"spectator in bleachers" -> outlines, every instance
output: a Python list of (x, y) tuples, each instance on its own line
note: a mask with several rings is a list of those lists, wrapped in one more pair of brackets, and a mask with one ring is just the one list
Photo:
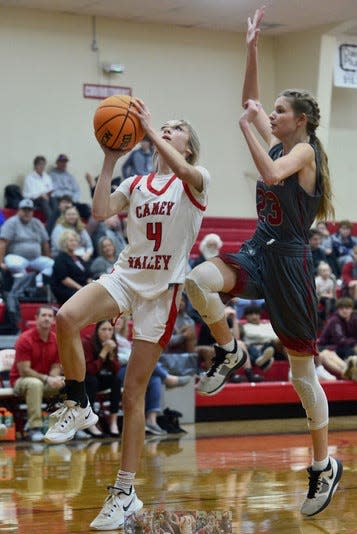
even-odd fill
[(316, 371), (318, 377), (322, 380), (336, 380), (337, 377), (341, 379), (349, 378), (347, 375), (347, 363), (341, 358), (337, 355), (335, 351), (327, 349), (323, 349), (315, 359)]
[(353, 300), (347, 297), (344, 297), (337, 300), (336, 305), (336, 311), (327, 321), (324, 327), (318, 342), (319, 351), (326, 349), (333, 350), (339, 356), (344, 359), (345, 359), (349, 356), (357, 354), (357, 314), (353, 312)]
[(326, 254), (321, 245), (322, 241), (322, 236), (320, 232), (315, 228), (311, 228), (309, 231), (309, 242), (311, 250), (313, 262), (315, 277), (317, 273), (318, 265), (322, 262), (327, 262), (327, 258)]
[(124, 163), (122, 167), (122, 174), (124, 179), (136, 175), (146, 175), (150, 173), (154, 170), (153, 157), (153, 147), (151, 141), (149, 137), (145, 136), (140, 143), (140, 147), (130, 152), (129, 156)]
[[(104, 320), (97, 323), (93, 334), (82, 338), (82, 341), (86, 363), (86, 370), (85, 381), (88, 398), (93, 410), (97, 392), (110, 389), (110, 413), (108, 422), (110, 434), (115, 437), (119, 437), (119, 432), (117, 423), (119, 404), (121, 397), (121, 382), (119, 374), (120, 363), (118, 357), (118, 349), (113, 327), (110, 321)], [(96, 425), (93, 425), (85, 431), (94, 437), (99, 437), (103, 435)]]
[(219, 235), (214, 233), (211, 233), (204, 236), (202, 240), (200, 241), (199, 246), (200, 255), (195, 259), (191, 263), (191, 267), (193, 268), (207, 260), (219, 255), (220, 250), (223, 244), (223, 243)]
[(261, 308), (256, 305), (250, 305), (245, 308), (244, 315), (246, 321), (242, 326), (242, 338), (246, 344), (252, 363), (259, 367), (264, 371), (268, 370), (274, 362), (274, 356), (279, 354), (279, 359), (285, 359), (284, 350), (280, 341), (277, 337), (269, 321), (261, 322)]
[(119, 218), (116, 214), (102, 221), (95, 221), (91, 218), (88, 225), (88, 231), (91, 237), (94, 246), (98, 249), (98, 245), (99, 241), (102, 237), (106, 237), (110, 238), (114, 242), (117, 255), (118, 257), (127, 244), (125, 233), (125, 221), (121, 218)]
[[(161, 400), (162, 384), (169, 388), (185, 386), (191, 378), (188, 376), (175, 376), (171, 374), (158, 362), (155, 367), (147, 387), (145, 398), (145, 431), (150, 434), (161, 436), (165, 436), (166, 432), (157, 424), (157, 418), (161, 411)], [(120, 316), (117, 321), (115, 327), (115, 333), (118, 346), (118, 354), (121, 367), (120, 366), (119, 375), (123, 385), (125, 376), (127, 366), (131, 353), (131, 343), (128, 338), (128, 322), (126, 317)]]
[(113, 268), (118, 256), (116, 251), (115, 244), (111, 238), (105, 236), (101, 237), (98, 243), (98, 255), (93, 261), (90, 266), (90, 271), (93, 279), (97, 279), (103, 274), (112, 272)]
[(237, 315), (238, 319), (240, 319), (244, 316), (244, 312), (246, 307), (251, 305), (258, 306), (262, 312), (265, 304), (265, 300), (263, 299), (247, 299), (235, 297), (231, 301), (231, 305), (235, 308)]
[(24, 198), (29, 198), (33, 200), (35, 208), (41, 211), (45, 216), (47, 221), (50, 217), (52, 212), (50, 200), (53, 189), (53, 184), (51, 176), (45, 171), (46, 164), (47, 162), (45, 156), (36, 156), (33, 162), (34, 170), (24, 178), (23, 194)]
[(336, 279), (332, 272), (330, 265), (326, 262), (320, 262), (317, 269), (317, 275), (315, 278), (316, 291), (318, 300), (318, 311), (320, 319), (324, 322), (335, 309), (336, 297)]
[(63, 304), (65, 302), (82, 287), (86, 285), (91, 280), (87, 265), (82, 260), (80, 257), (76, 256), (76, 252), (79, 242), (77, 233), (72, 230), (65, 230), (61, 235), (59, 239), (59, 247), (60, 251), (54, 262), (53, 271), (50, 284), (53, 292), (59, 304)]
[(2, 269), (7, 270), (15, 277), (20, 277), (25, 275), (27, 268), (37, 272), (36, 279), (36, 284), (39, 288), (43, 286), (43, 275), (51, 276), (54, 260), (50, 257), (49, 236), (42, 222), (38, 219), (33, 217), (34, 204), (31, 199), (23, 199), (19, 204), (19, 208), (17, 214), (6, 220), (2, 226), (0, 232), (0, 264)]
[(352, 260), (345, 263), (342, 268), (342, 273), (343, 291), (345, 296), (349, 296), (353, 300), (355, 305), (357, 304), (357, 245), (355, 245), (352, 250)]
[(15, 346), (16, 354), (14, 363), (10, 372), (10, 382), (14, 389), (15, 394), (25, 398), (28, 415), (29, 439), (34, 442), (42, 441), (44, 437), (42, 430), (42, 406), (43, 398), (55, 396), (64, 385), (64, 378), (61, 373), (61, 369), (57, 347), (56, 336), (52, 329), (55, 318), (53, 309), (47, 305), (41, 305), (36, 312), (36, 326), (23, 332), (18, 338)]
[(56, 257), (59, 252), (59, 239), (64, 230), (71, 230), (77, 233), (79, 242), (76, 252), (76, 256), (81, 257), (83, 262), (89, 262), (93, 254), (94, 250), (92, 241), (87, 231), (83, 222), (81, 221), (79, 213), (75, 206), (70, 206), (65, 209), (63, 213), (57, 221), (51, 235), (51, 243), (52, 257)]
[(337, 232), (331, 236), (332, 238), (332, 244), (334, 253), (337, 259), (338, 264), (341, 270), (346, 261), (353, 261), (352, 255), (352, 251), (353, 247), (357, 244), (357, 239), (352, 236), (352, 225), (351, 221), (347, 220), (343, 220), (339, 223), (339, 227)]
[(65, 194), (62, 196), (57, 198), (57, 206), (53, 209), (50, 218), (47, 220), (46, 227), (50, 236), (57, 221), (68, 207), (72, 207), (73, 205), (70, 195)]
[(324, 251), (326, 255), (326, 262), (330, 265), (333, 275), (338, 278), (340, 275), (340, 270), (335, 254), (333, 250), (332, 241), (332, 237), (328, 228), (327, 224), (323, 221), (319, 221), (316, 225), (316, 229), (320, 232), (321, 236), (321, 242), (320, 246)]
[(332, 238), (326, 222), (324, 221), (319, 221), (316, 225), (316, 229), (320, 232), (321, 236), (321, 243), (320, 245), (324, 250), (327, 256), (331, 254), (333, 249), (332, 244)]
[(50, 174), (53, 182), (53, 187), (52, 198), (58, 202), (59, 198), (66, 194), (70, 197), (73, 203), (77, 208), (82, 218), (86, 219), (90, 218), (91, 210), (88, 204), (82, 203), (80, 199), (80, 189), (76, 179), (73, 175), (69, 173), (67, 169), (68, 157), (64, 154), (60, 154), (57, 158), (55, 167), (51, 170)]

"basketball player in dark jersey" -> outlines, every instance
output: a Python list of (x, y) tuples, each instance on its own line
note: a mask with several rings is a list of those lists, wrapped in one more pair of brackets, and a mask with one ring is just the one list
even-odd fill
[[(307, 91), (287, 90), (280, 94), (269, 117), (264, 111), (259, 101), (257, 58), (257, 41), (264, 12), (264, 8), (256, 11), (253, 20), (248, 19), (246, 71), (242, 99), (245, 110), (239, 123), (260, 177), (257, 182), (256, 201), (258, 219), (256, 231), (251, 239), (245, 242), (237, 254), (221, 256), (205, 262), (191, 271), (186, 280), (186, 287), (191, 301), (208, 325), (217, 342), (211, 368), (200, 380), (198, 391), (205, 395), (213, 395), (221, 389), (232, 372), (243, 365), (244, 361), (224, 318), (224, 306), (219, 297), (220, 293), (253, 299), (264, 298), (274, 330), (288, 352), (292, 375), (292, 381), (306, 412), (313, 448), (313, 461), (309, 469), (309, 491), (301, 509), (302, 515), (311, 516), (320, 512), (329, 504), (342, 474), (342, 465), (340, 461), (328, 456), (328, 405), (326, 396), (315, 374), (314, 357), (316, 353), (317, 305), (311, 252), (308, 242), (308, 231), (315, 218), (324, 219), (334, 213), (331, 201), (331, 187), (326, 155), (315, 133), (320, 117), (319, 108), (314, 98)], [(252, 123), (269, 147), (269, 154), (262, 148), (251, 128)]]

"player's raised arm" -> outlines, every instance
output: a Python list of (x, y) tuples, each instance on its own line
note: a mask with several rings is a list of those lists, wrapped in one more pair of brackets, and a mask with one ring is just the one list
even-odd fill
[(203, 189), (203, 178), (201, 173), (193, 164), (195, 161), (195, 148), (192, 144), (188, 123), (181, 120), (175, 120), (166, 122), (158, 133), (152, 125), (150, 112), (142, 100), (135, 98), (136, 113), (141, 121), (143, 128), (154, 144), (160, 157), (159, 168), (159, 173), (164, 173), (172, 171), (177, 177), (193, 186), (200, 193)]
[[(258, 57), (258, 40), (261, 29), (260, 25), (263, 19), (265, 12), (265, 5), (261, 8), (256, 10), (253, 18), (248, 17), (248, 26), (246, 39), (247, 49), (246, 67), (242, 95), (242, 107), (246, 107), (248, 100), (254, 100), (259, 101), (260, 97), (259, 92)], [(267, 144), (271, 146), (277, 142), (271, 132), (269, 117), (260, 105), (259, 111), (256, 115), (253, 122), (258, 131)]]
[(104, 220), (109, 217), (122, 211), (127, 206), (127, 200), (124, 194), (119, 191), (116, 191), (111, 194), (111, 182), (115, 165), (120, 156), (124, 155), (125, 152), (115, 151), (102, 146), (105, 155), (101, 172), (94, 192), (92, 208), (93, 216), (98, 220)]

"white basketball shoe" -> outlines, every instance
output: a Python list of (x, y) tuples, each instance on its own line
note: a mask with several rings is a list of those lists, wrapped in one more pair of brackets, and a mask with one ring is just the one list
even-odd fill
[(98, 420), (98, 416), (93, 412), (89, 402), (85, 408), (83, 408), (73, 400), (66, 400), (60, 408), (50, 416), (50, 420), (54, 418), (55, 421), (45, 434), (45, 441), (49, 443), (64, 443), (71, 440), (75, 435), (77, 431), (82, 430), (96, 424)]
[(307, 470), (309, 475), (309, 490), (306, 498), (301, 508), (301, 513), (306, 516), (312, 516), (324, 510), (329, 504), (341, 478), (343, 470), (342, 462), (331, 457), (330, 456), (328, 465), (324, 471), (314, 471), (310, 466)]
[(246, 355), (238, 345), (236, 339), (234, 347), (233, 352), (229, 352), (217, 345), (214, 346), (215, 350), (215, 355), (212, 359), (212, 363), (210, 369), (201, 377), (196, 389), (200, 394), (209, 396), (217, 394), (224, 386), (233, 372), (241, 367), (245, 364), (247, 358)]
[(94, 520), (90, 523), (90, 527), (95, 530), (114, 530), (123, 527), (125, 518), (141, 510), (143, 506), (143, 502), (137, 497), (134, 487), (132, 485), (129, 494), (120, 489), (113, 486), (108, 486), (108, 494), (101, 510)]

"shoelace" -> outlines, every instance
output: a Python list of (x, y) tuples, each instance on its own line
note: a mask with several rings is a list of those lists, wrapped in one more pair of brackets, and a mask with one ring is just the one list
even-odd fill
[(51, 415), (57, 419), (56, 425), (57, 423), (63, 427), (68, 424), (70, 420), (74, 418), (73, 413), (72, 413), (75, 408), (76, 407), (70, 407), (64, 404), (57, 410)]
[(216, 353), (214, 357), (211, 359), (212, 363), (210, 368), (208, 372), (207, 373), (207, 377), (213, 376), (215, 373), (218, 367), (225, 362), (227, 354), (225, 350), (220, 348), (221, 347), (215, 347)]
[(307, 469), (309, 477), (309, 489), (308, 493), (307, 498), (311, 499), (315, 497), (316, 493), (320, 491), (322, 485), (322, 481), (321, 477), (322, 471), (314, 471), (311, 467)]
[(100, 513), (101, 516), (107, 517), (111, 517), (111, 516), (115, 511), (118, 507), (118, 506), (115, 501), (116, 495), (114, 494), (109, 494), (106, 498), (102, 509)]
[(115, 497), (119, 498), (120, 493), (124, 493), (126, 496), (125, 492), (114, 486), (109, 486), (107, 487), (109, 494), (105, 501), (102, 509), (100, 514), (101, 516), (110, 517), (118, 507), (118, 504), (116, 504)]

